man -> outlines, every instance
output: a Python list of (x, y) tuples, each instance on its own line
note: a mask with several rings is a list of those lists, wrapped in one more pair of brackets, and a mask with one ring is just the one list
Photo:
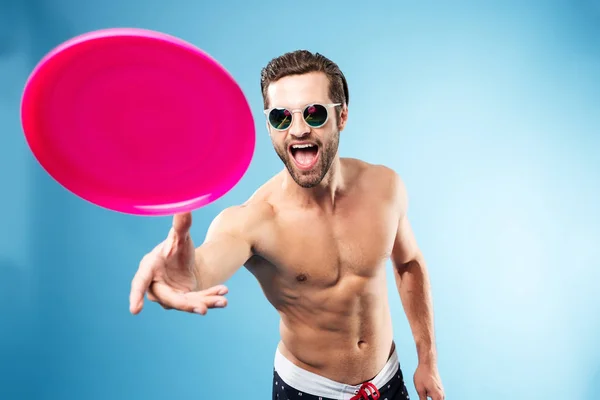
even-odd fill
[(394, 344), (386, 281), (385, 262), (391, 257), (398, 290), (415, 339), (419, 363), (413, 379), (420, 399), (443, 400), (444, 394), (437, 368), (432, 308), (427, 269), (412, 233), (407, 216), (407, 196), (401, 179), (388, 168), (338, 156), (338, 141), (348, 119), (348, 90), (345, 78), (336, 64), (323, 56), (305, 51), (295, 51), (274, 59), (262, 70), (261, 83), (268, 129), (274, 148), (286, 167), (257, 190), (245, 204), (225, 209), (212, 222), (202, 245), (195, 249), (190, 235), (191, 213), (175, 215), (167, 238), (142, 259), (131, 288), (130, 309), (133, 314), (141, 312), (144, 295), (166, 308), (206, 315), (208, 309), (225, 307), (227, 289), (223, 284), (243, 265), (257, 278), (267, 298), (280, 314), (280, 342), (275, 355), (272, 399), (409, 399)]

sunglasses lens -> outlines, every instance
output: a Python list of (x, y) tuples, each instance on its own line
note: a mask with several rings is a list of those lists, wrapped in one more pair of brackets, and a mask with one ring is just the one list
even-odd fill
[(307, 106), (303, 114), (306, 123), (312, 127), (319, 127), (325, 124), (327, 120), (328, 116), (328, 112), (326, 107), (318, 104)]
[(285, 109), (273, 109), (269, 114), (269, 122), (274, 129), (283, 130), (287, 129), (291, 125), (292, 119), (292, 114), (289, 110)]

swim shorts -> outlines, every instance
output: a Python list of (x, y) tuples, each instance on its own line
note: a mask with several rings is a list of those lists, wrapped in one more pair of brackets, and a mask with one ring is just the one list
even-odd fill
[(404, 381), (397, 353), (395, 348), (386, 364), (378, 374), (370, 381), (357, 385), (349, 385), (337, 382), (300, 368), (287, 359), (277, 349), (274, 365), (272, 400), (410, 400)]

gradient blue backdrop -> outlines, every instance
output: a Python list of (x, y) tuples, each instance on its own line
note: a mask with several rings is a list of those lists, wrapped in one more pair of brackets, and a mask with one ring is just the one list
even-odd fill
[[(341, 154), (391, 166), (403, 176), (411, 197), (410, 217), (429, 264), (434, 295), (440, 370), (449, 399), (600, 399), (600, 212), (600, 0), (469, 2), (417, 2), (375, 1), (368, 7), (365, 2), (208, 1), (110, 0), (85, 2), (72, 0), (0, 0), (0, 153), (1, 167), (0, 284), (0, 399), (270, 399), (273, 354), (278, 340), (278, 319), (250, 274), (243, 270), (230, 281), (230, 308), (203, 317), (165, 311), (152, 304), (137, 318), (128, 313), (129, 285), (140, 258), (166, 235), (171, 219), (127, 216), (97, 208), (68, 193), (43, 172), (29, 153), (19, 125), (19, 100), (24, 81), (36, 62), (51, 48), (74, 35), (101, 28), (123, 26), (150, 28), (182, 37), (209, 52), (228, 68), (246, 92), (256, 118), (258, 145), (252, 166), (239, 186), (216, 203), (194, 213), (193, 237), (200, 242), (211, 219), (224, 207), (244, 201), (260, 184), (281, 168), (265, 130), (259, 88), (259, 70), (272, 57), (299, 47), (321, 52), (338, 62), (348, 78), (351, 95), (349, 124), (341, 139)], [(416, 365), (414, 346), (390, 273), (389, 295), (394, 315), (395, 337), (413, 398), (417, 398), (410, 378)]]

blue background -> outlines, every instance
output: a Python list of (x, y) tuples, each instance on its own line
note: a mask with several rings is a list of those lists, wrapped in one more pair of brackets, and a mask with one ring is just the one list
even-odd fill
[[(271, 146), (263, 121), (259, 71), (273, 57), (299, 47), (321, 52), (338, 63), (348, 78), (351, 96), (349, 125), (341, 137), (341, 154), (391, 166), (403, 176), (411, 196), (410, 217), (429, 264), (434, 295), (440, 370), (448, 399), (600, 399), (600, 211), (600, 0), (469, 2), (361, 2), (209, 1), (110, 0), (85, 2), (72, 0), (0, 0), (0, 209), (0, 399), (270, 399), (272, 361), (278, 338), (278, 319), (250, 274), (244, 270), (230, 280), (230, 306), (204, 317), (165, 311), (153, 303), (137, 318), (128, 313), (129, 284), (141, 256), (166, 236), (170, 218), (142, 218), (105, 211), (71, 195), (45, 174), (29, 152), (20, 128), (19, 101), (25, 79), (38, 60), (50, 49), (72, 36), (96, 29), (120, 26), (148, 28), (176, 35), (204, 49), (224, 64), (240, 83), (255, 112), (258, 140), (255, 158), (242, 182), (224, 198), (194, 214), (193, 237), (200, 242), (211, 219), (224, 207), (242, 202), (263, 182), (282, 167)], [(411, 378), (416, 365), (414, 345), (390, 272), (390, 292), (396, 340), (412, 398), (416, 398)]]

